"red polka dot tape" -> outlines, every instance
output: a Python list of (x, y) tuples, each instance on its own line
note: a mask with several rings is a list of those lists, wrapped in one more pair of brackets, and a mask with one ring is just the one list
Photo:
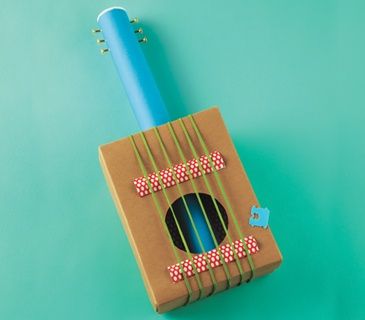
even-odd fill
[[(192, 264), (194, 264), (197, 272), (200, 273), (208, 270), (207, 262), (213, 268), (222, 265), (221, 259), (219, 254), (219, 250), (221, 252), (221, 256), (227, 264), (235, 260), (235, 256), (233, 250), (233, 246), (237, 256), (241, 259), (247, 256), (243, 246), (243, 240), (235, 240), (232, 245), (227, 244), (220, 246), (218, 250), (214, 249), (206, 253), (206, 260), (203, 254), (193, 256), (192, 260), (188, 259), (180, 263), (169, 266), (167, 268), (171, 277), (172, 281), (176, 283), (183, 280), (183, 275), (180, 266), (181, 265), (187, 276), (190, 277), (194, 275), (195, 271)], [(244, 238), (248, 251), (250, 255), (254, 254), (259, 251), (259, 248), (256, 240), (253, 236), (249, 236)]]
[[(158, 192), (164, 188), (168, 188), (176, 185), (176, 183), (182, 183), (191, 179), (191, 177), (196, 178), (204, 174), (209, 174), (215, 170), (218, 171), (225, 168), (225, 162), (220, 152), (214, 151), (209, 156), (204, 155), (199, 158), (199, 162), (195, 159), (188, 161), (186, 165), (184, 163), (180, 163), (171, 168), (166, 169), (151, 173), (148, 176), (148, 180), (154, 192)], [(142, 197), (149, 195), (151, 192), (146, 177), (138, 177), (133, 180), (137, 193)], [(213, 170), (210, 164), (211, 160), (214, 165)], [(163, 184), (161, 186), (160, 180)]]

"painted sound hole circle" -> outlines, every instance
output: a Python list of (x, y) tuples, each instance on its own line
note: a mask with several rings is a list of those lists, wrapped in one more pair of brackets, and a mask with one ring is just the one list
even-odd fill
[[(175, 246), (184, 251), (188, 248), (191, 253), (203, 253), (216, 248), (215, 241), (218, 245), (225, 239), (226, 233), (222, 224), (223, 221), (227, 231), (228, 227), (228, 218), (225, 209), (217, 200), (213, 201), (211, 196), (203, 193), (199, 193), (199, 198), (193, 193), (179, 198), (171, 205), (166, 215), (165, 221)], [(180, 232), (176, 221), (176, 219), (180, 228)], [(205, 211), (207, 219), (205, 218), (204, 211)], [(199, 201), (200, 197), (201, 205)], [(210, 223), (211, 231), (209, 227)]]

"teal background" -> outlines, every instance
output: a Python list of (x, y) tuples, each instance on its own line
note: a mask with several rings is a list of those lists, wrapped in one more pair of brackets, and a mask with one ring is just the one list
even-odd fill
[[(365, 154), (364, 141), (365, 3), (361, 1), (237, 1), (169, 1), (165, 0), (103, 1), (27, 1), (1, 0), (0, 107), (0, 319), (214, 319), (365, 319), (363, 304), (365, 295), (364, 204), (365, 176), (363, 167)], [(174, 119), (218, 104), (261, 203), (271, 209), (271, 226), (284, 256), (284, 264), (275, 273), (240, 288), (232, 290), (162, 316), (156, 315), (150, 306), (136, 263), (99, 167), (97, 149), (98, 145), (135, 133), (138, 129), (110, 57), (101, 55), (90, 31), (100, 10), (112, 5), (124, 5), (132, 16), (138, 16), (149, 40), (143, 48)]]

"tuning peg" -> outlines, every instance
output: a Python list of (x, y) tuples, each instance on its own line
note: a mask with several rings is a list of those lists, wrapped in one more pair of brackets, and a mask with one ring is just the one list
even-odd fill
[(92, 29), (91, 32), (94, 33), (99, 33), (103, 30), (99, 29)]
[(97, 39), (96, 41), (98, 44), (105, 43), (105, 40), (103, 39)]
[(136, 17), (132, 19), (131, 18), (130, 23), (135, 24), (133, 23), (138, 23), (139, 21), (140, 20)]
[(100, 50), (101, 55), (102, 54), (105, 54), (110, 51), (109, 50), (108, 48), (103, 48), (101, 49)]
[(139, 29), (134, 30), (134, 33), (140, 34), (143, 33), (143, 29), (141, 28), (137, 28)]
[(144, 38), (139, 39), (138, 42), (143, 43), (147, 43), (148, 41), (147, 37), (142, 37)]

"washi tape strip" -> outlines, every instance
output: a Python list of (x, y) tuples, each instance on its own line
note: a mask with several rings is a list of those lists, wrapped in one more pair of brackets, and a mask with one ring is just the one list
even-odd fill
[[(183, 279), (182, 271), (180, 267), (180, 263), (188, 278), (195, 274), (193, 264), (194, 263), (196, 271), (199, 273), (209, 270), (207, 264), (208, 262), (213, 269), (223, 264), (222, 263), (219, 254), (219, 250), (227, 263), (233, 262), (235, 260), (234, 253), (231, 246), (228, 244), (224, 245), (220, 246), (218, 250), (216, 249), (207, 252), (206, 255), (207, 259), (204, 258), (204, 254), (201, 254), (193, 256), (192, 260), (188, 259), (177, 264), (167, 267), (170, 275), (173, 282), (177, 283)], [(251, 255), (257, 253), (259, 250), (258, 244), (255, 238), (251, 235), (244, 238), (248, 251)], [(234, 249), (239, 259), (246, 257), (247, 255), (244, 249), (242, 240), (237, 240), (233, 242)]]
[[(166, 169), (151, 173), (147, 177), (138, 177), (133, 180), (137, 193), (142, 197), (149, 195), (151, 192), (148, 185), (147, 178), (148, 178), (154, 192), (160, 191), (164, 188), (168, 188), (176, 185), (176, 183), (182, 183), (191, 179), (191, 177), (196, 178), (202, 175), (211, 173), (215, 170), (218, 171), (225, 168), (225, 162), (220, 152), (216, 151), (209, 154), (210, 160), (207, 155), (203, 155), (198, 159), (193, 159), (188, 161), (186, 165), (184, 163), (180, 163), (171, 168)], [(210, 166), (211, 161), (214, 165), (214, 169)], [(200, 161), (201, 166), (198, 165)], [(200, 170), (201, 167), (204, 170)], [(160, 181), (162, 181), (162, 186), (160, 182)]]

